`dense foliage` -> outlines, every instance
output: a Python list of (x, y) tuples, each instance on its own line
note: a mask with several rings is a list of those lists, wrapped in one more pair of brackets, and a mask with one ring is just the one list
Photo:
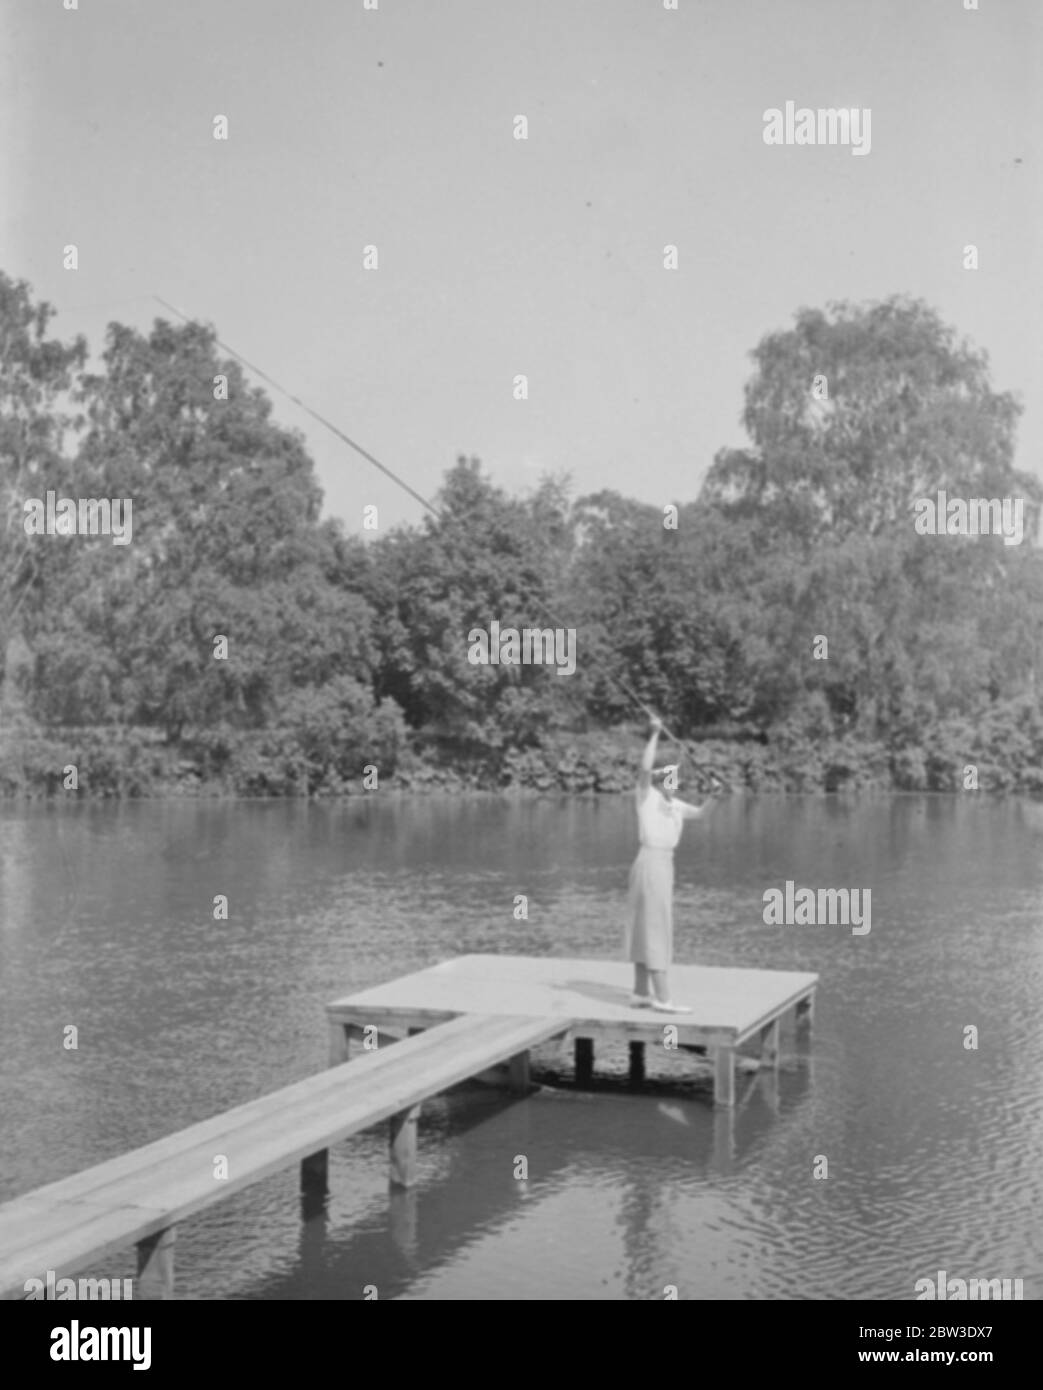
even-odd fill
[[(157, 321), (149, 335), (112, 323), (97, 372), (87, 370), (86, 344), (48, 338), (49, 308), (0, 273), (0, 494), (4, 523), (0, 575), (0, 791), (52, 791), (75, 763), (83, 792), (112, 795), (226, 790), (259, 795), (360, 792), (375, 768), (381, 785), (616, 790), (629, 785), (639, 723), (620, 679), (732, 784), (767, 789), (883, 785), (957, 790), (972, 763), (982, 788), (1043, 790), (1043, 564), (1036, 544), (1041, 486), (1012, 467), (1018, 404), (990, 387), (985, 356), (961, 342), (925, 304), (906, 300), (799, 312), (792, 328), (761, 340), (744, 404), (749, 447), (719, 452), (695, 501), (652, 507), (606, 491), (571, 499), (566, 479), (548, 478), (523, 498), (494, 487), (476, 460), (461, 458), (444, 478), (435, 519), (358, 539), (321, 515), (321, 495), (301, 436), (274, 423), (269, 402), (219, 350), (212, 329)], [(911, 506), (942, 488), (952, 497), (1024, 498), (1024, 538), (917, 534)], [(108, 535), (26, 535), (24, 503), (49, 491), (75, 498), (133, 499), (132, 542), (117, 546)], [(469, 633), (501, 626), (575, 629), (575, 674), (535, 664), (471, 664)]]

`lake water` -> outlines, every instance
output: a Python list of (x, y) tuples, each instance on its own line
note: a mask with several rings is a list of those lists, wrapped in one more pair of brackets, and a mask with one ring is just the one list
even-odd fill
[[(382, 1298), (649, 1299), (675, 1284), (680, 1298), (911, 1299), (919, 1277), (1022, 1277), (1025, 1299), (1043, 1297), (1043, 1029), (1043, 806), (966, 794), (963, 798), (731, 798), (705, 824), (688, 825), (676, 857), (676, 958), (686, 962), (820, 972), (811, 1046), (786, 1033), (779, 1076), (741, 1074), (735, 1114), (712, 1110), (706, 1066), (689, 1061), (636, 1096), (608, 1076), (594, 1092), (571, 1092), (565, 1060), (548, 1052), (538, 1092), (514, 1103), (491, 1091), (461, 1092), (425, 1105), (420, 1134), (421, 1184), (389, 1201), (384, 1126), (341, 1144), (332, 1153), (327, 1210), (303, 1222), (296, 1169), (287, 1170), (178, 1227), (177, 1295), (205, 1299), (357, 1299), (373, 1284)], [(636, 825), (631, 800), (394, 799), (378, 795), (335, 805), (283, 802), (0, 805), (0, 1201), (324, 1068), (326, 1001), (464, 952), (617, 956)], [(873, 929), (763, 925), (763, 893), (789, 879), (806, 886), (871, 888)], [(133, 1251), (87, 1274), (132, 1277)], [(213, 921), (214, 895), (228, 895), (230, 920)], [(513, 919), (515, 894), (529, 896), (529, 921)], [(78, 1050), (62, 1048), (65, 1026), (78, 1028)], [(514, 1157), (524, 1154), (529, 1180), (515, 1180)], [(980, 1030), (977, 1051), (963, 1046), (969, 1024)], [(828, 1158), (828, 1178), (812, 1177), (817, 1156)]]

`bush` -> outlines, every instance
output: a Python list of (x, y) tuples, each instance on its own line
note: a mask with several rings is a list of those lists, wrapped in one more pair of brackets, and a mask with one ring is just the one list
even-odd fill
[(4, 795), (52, 795), (63, 791), (67, 767), (75, 767), (79, 795), (108, 798), (151, 796), (165, 787), (170, 767), (166, 750), (155, 742), (150, 730), (99, 727), (50, 735), (35, 731), (18, 734), (9, 730), (0, 748), (0, 792)]
[(375, 704), (370, 690), (351, 677), (337, 676), (321, 687), (309, 687), (293, 691), (283, 704), (279, 716), (282, 739), (277, 757), (294, 766), (297, 776), (302, 776), (310, 793), (329, 785), (344, 786), (362, 776), (365, 766), (374, 765), (382, 777), (392, 777), (407, 735), (401, 708), (390, 698)]

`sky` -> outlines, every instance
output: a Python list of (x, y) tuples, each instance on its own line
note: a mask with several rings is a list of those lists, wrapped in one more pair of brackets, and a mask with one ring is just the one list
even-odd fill
[[(1040, 172), (1043, 6), (1032, 0), (884, 0), (677, 0), (498, 0), (324, 0), (77, 0), (0, 0), (0, 267), (59, 309), (51, 331), (101, 346), (110, 319), (148, 329), (163, 299), (214, 325), (223, 340), (340, 427), (429, 498), (459, 454), (478, 456), (496, 483), (522, 493), (547, 472), (571, 474), (574, 496), (607, 488), (655, 505), (693, 500), (717, 449), (745, 442), (740, 416), (751, 351), (764, 334), (788, 327), (797, 308), (906, 293), (922, 298), (991, 359), (993, 386), (1022, 398), (1017, 465), (1041, 475)], [(328, 512), (359, 532), (365, 506), (377, 504), (381, 528), (418, 520), (422, 508), (286, 400), (275, 396), (276, 419), (305, 433)], [(765, 145), (764, 111), (786, 104), (871, 110), (871, 147)], [(379, 269), (363, 269), (363, 247), (377, 246)], [(979, 269), (963, 269), (966, 244), (978, 246)], [(79, 268), (63, 269), (65, 245), (78, 246)], [(664, 246), (678, 247), (678, 269), (664, 270)], [(228, 140), (213, 139), (216, 115), (228, 118)], [(528, 376), (528, 400), (514, 399), (516, 375)], [(513, 138), (517, 115), (528, 119), (528, 139)]]

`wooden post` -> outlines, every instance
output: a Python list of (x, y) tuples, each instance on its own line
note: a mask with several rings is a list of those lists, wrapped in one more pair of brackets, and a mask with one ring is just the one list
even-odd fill
[[(416, 1150), (415, 1137), (416, 1123), (418, 1122), (422, 1109), (422, 1104), (418, 1103), (412, 1108), (413, 1114), (414, 1148), (413, 1146), (414, 1162), (415, 1167), (415, 1154)], [(412, 1037), (421, 1034), (426, 1031), (426, 1027), (410, 1027), (407, 1031), (407, 1037)], [(410, 1183), (415, 1179), (411, 1178)]]
[(779, 1071), (777, 1066), (770, 1069), (759, 1070), (754, 1079), (754, 1085), (759, 1088), (765, 1103), (773, 1114), (777, 1114), (779, 1110)]
[(332, 1067), (347, 1062), (350, 1058), (350, 1026), (339, 1022), (329, 1024), (329, 1050), (328, 1065)]
[(415, 1183), (417, 1172), (417, 1125), (420, 1107), (416, 1104), (391, 1116), (389, 1124), (390, 1182), (392, 1186), (409, 1187)]
[(530, 1054), (527, 1050), (510, 1057), (508, 1065), (508, 1083), (510, 1091), (517, 1094), (527, 1091), (531, 1087), (530, 1064)]
[(720, 1107), (713, 1110), (713, 1161), (715, 1172), (726, 1176), (732, 1173), (734, 1167), (735, 1149), (734, 1120), (735, 1114), (734, 1107)]
[(138, 1281), (139, 1293), (162, 1300), (172, 1300), (174, 1296), (174, 1249), (176, 1228), (171, 1226), (137, 1242)]
[(808, 996), (797, 1003), (795, 1011), (795, 1016), (798, 1029), (802, 1023), (810, 1030), (813, 1024), (814, 1016), (814, 990)]
[(324, 1197), (303, 1193), (300, 1197), (300, 1222), (298, 1244), (298, 1258), (302, 1273), (307, 1279), (311, 1271), (321, 1268), (326, 1256), (329, 1224), (328, 1204)]
[(716, 1104), (733, 1106), (735, 1098), (735, 1055), (732, 1047), (717, 1047), (715, 1051), (715, 1066), (714, 1099)]
[(577, 1037), (574, 1044), (575, 1072), (575, 1082), (577, 1086), (588, 1086), (592, 1083), (594, 1059), (594, 1042), (592, 1038)]
[(323, 1149), (305, 1157), (301, 1162), (300, 1181), (300, 1190), (303, 1195), (312, 1196), (325, 1196), (328, 1192), (328, 1149)]
[(777, 1018), (760, 1029), (760, 1067), (767, 1067), (778, 1068), (779, 1058), (780, 1020)]
[(629, 1041), (629, 1081), (632, 1086), (640, 1086), (645, 1080), (645, 1043), (641, 1041)]
[(389, 1234), (396, 1249), (406, 1260), (416, 1261), (418, 1253), (418, 1194), (416, 1190), (397, 1187), (391, 1189), (389, 1196)]

